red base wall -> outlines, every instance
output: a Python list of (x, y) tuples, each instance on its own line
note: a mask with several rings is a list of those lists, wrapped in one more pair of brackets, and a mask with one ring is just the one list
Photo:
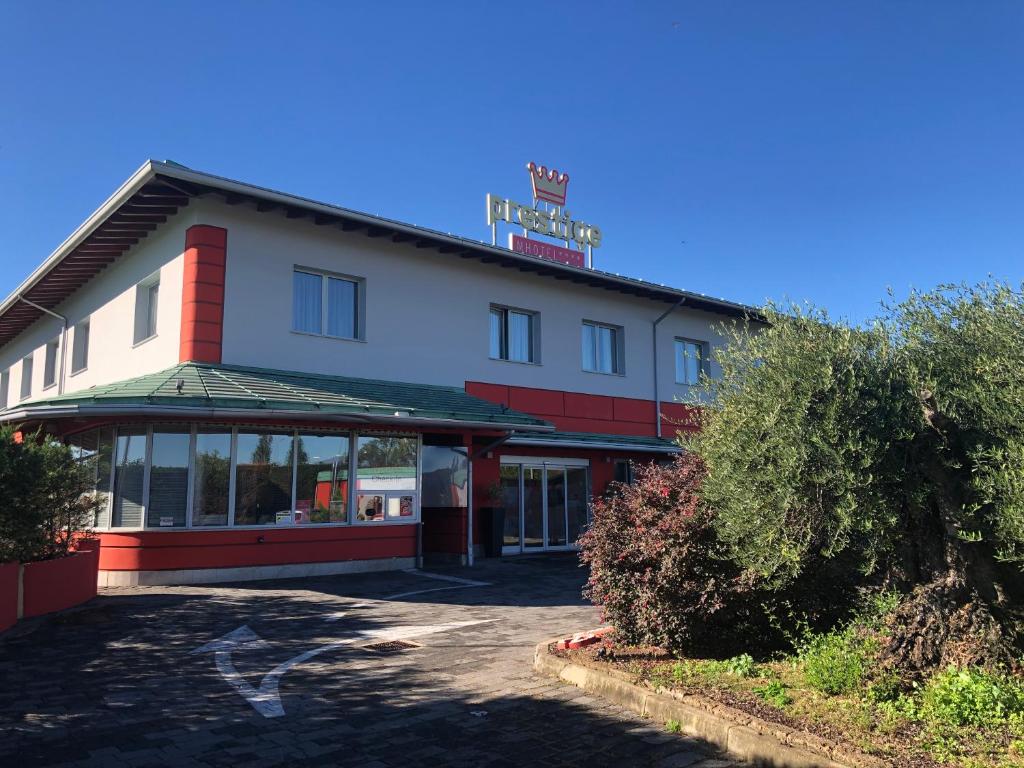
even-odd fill
[(465, 508), (426, 508), (422, 510), (423, 526), (423, 554), (453, 554), (460, 555), (466, 553), (467, 530), (466, 531), (467, 519)]
[(416, 553), (416, 525), (382, 525), (323, 528), (295, 528), (283, 529), (113, 533), (101, 533), (100, 570), (138, 571), (241, 567), (402, 557), (414, 557)]
[(25, 564), (23, 575), (23, 616), (27, 618), (69, 608), (87, 601), (97, 595), (98, 550), (78, 551), (69, 557)]
[(15, 624), (17, 620), (19, 569), (19, 563), (13, 562), (0, 564), (0, 633)]

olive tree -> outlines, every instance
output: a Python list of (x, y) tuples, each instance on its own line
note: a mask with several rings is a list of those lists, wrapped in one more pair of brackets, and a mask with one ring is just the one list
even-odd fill
[[(1017, 656), (1016, 620), (1024, 558), (1024, 295), (1005, 284), (985, 284), (974, 287), (942, 287), (887, 308), (880, 318), (860, 329), (833, 322), (818, 310), (766, 307), (767, 326), (736, 328), (717, 356), (723, 375), (702, 385), (715, 404), (703, 410), (701, 431), (681, 439), (704, 460), (708, 472), (701, 489), (702, 503), (713, 509), (717, 536), (728, 550), (728, 558), (780, 594), (798, 587), (813, 603), (816, 569), (840, 563), (850, 584), (897, 587), (905, 596), (890, 627), (889, 657), (901, 667), (920, 670), (942, 663), (1009, 661)], [(821, 601), (834, 599), (822, 590)]]

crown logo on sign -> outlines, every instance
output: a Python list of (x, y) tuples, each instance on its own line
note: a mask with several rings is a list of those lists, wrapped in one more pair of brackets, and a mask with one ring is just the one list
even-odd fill
[(562, 207), (565, 203), (567, 186), (569, 179), (568, 175), (553, 169), (549, 172), (546, 167), (530, 162), (527, 167), (530, 173), (533, 189), (533, 197), (537, 200), (543, 200)]

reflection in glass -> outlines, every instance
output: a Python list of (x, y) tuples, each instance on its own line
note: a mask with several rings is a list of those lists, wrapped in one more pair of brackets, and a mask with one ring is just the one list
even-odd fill
[(422, 481), (423, 487), (421, 503), (425, 507), (442, 507), (446, 508), (465, 507), (467, 503), (467, 485), (468, 469), (467, 448), (459, 446), (432, 446), (424, 445), (422, 449)]
[(565, 471), (561, 468), (547, 467), (547, 509), (548, 531), (548, 546), (564, 546), (566, 542), (566, 488)]
[(544, 546), (543, 505), (544, 492), (543, 479), (543, 467), (523, 467), (523, 498), (524, 546), (528, 548), (539, 548)]
[(349, 437), (341, 435), (307, 435), (299, 434), (297, 444), (297, 474), (295, 524), (340, 522), (348, 522), (347, 507), (348, 485)]
[(199, 432), (196, 437), (195, 477), (192, 519), (192, 526), (227, 526), (228, 518), (231, 448), (231, 435), (229, 431), (216, 431)]
[(153, 438), (149, 493), (149, 503), (147, 511), (147, 525), (151, 527), (176, 527), (185, 525), (188, 493), (188, 469), (191, 437), (189, 433), (166, 431), (155, 429)]
[(357, 469), (357, 489), (376, 490), (416, 490), (417, 439), (410, 437), (383, 437), (362, 435), (358, 437)]
[(289, 435), (262, 433), (238, 433), (237, 438), (236, 495), (234, 525), (274, 525), (280, 523), (291, 523), (292, 515), (291, 495), (293, 438)]
[(568, 527), (568, 542), (574, 545), (585, 529), (588, 522), (588, 475), (586, 467), (566, 467), (566, 492)]
[(520, 543), (520, 494), (519, 490), (520, 472), (520, 465), (505, 464), (501, 466), (500, 474), (501, 492), (501, 497), (504, 509), (504, 532), (503, 545), (509, 547), (518, 547)]
[(142, 517), (146, 446), (146, 429), (142, 427), (125, 427), (119, 429), (115, 449), (114, 498), (112, 521), (112, 527), (142, 527)]

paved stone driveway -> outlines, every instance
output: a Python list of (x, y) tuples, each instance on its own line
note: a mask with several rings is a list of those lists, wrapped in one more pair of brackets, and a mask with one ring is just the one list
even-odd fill
[[(0, 639), (0, 766), (221, 766), (332, 765), (368, 768), (436, 766), (733, 766), (709, 748), (570, 687), (532, 674), (532, 649), (539, 640), (598, 624), (596, 612), (578, 597), (584, 574), (570, 555), (489, 562), (477, 568), (446, 571), (450, 575), (490, 582), (492, 586), (468, 587), (411, 573), (371, 574), (206, 587), (108, 589), (85, 609), (28, 626), (29, 632)], [(410, 627), (429, 627), (460, 622), (481, 622), (410, 638), (418, 647), (390, 653), (364, 647)], [(280, 663), (333, 642), (329, 648), (300, 661), (279, 676), (278, 697), (264, 676)], [(236, 630), (234, 637), (243, 644), (230, 651), (191, 651)], [(428, 589), (439, 590), (380, 601), (382, 597)], [(228, 680), (247, 690), (254, 707)]]

